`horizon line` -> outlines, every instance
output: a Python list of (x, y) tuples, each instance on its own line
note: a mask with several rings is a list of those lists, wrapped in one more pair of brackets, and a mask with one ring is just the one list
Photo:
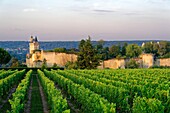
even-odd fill
[[(92, 41), (100, 41), (101, 40), (106, 41), (170, 41), (170, 40), (166, 40), (156, 39), (151, 40), (153, 39), (146, 39), (132, 40), (105, 40), (101, 39), (99, 40), (91, 40)], [(82, 40), (83, 39), (79, 40), (38, 40), (38, 42), (78, 42)], [(13, 41), (22, 42), (29, 42), (29, 40), (0, 40), (0, 42), (15, 42)], [(84, 40), (85, 40), (85, 39), (84, 38)]]

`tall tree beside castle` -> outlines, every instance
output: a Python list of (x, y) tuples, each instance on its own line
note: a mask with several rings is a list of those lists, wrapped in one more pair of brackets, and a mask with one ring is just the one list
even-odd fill
[(97, 68), (97, 67), (99, 64), (99, 57), (96, 51), (91, 42), (90, 36), (87, 40), (81, 40), (79, 46), (79, 52), (77, 62), (78, 67), (81, 69), (93, 69)]
[(166, 41), (163, 41), (159, 42), (146, 42), (142, 47), (144, 53), (151, 53), (155, 55), (157, 57), (165, 57), (169, 58), (170, 56), (170, 42)]
[(137, 57), (142, 53), (142, 51), (141, 47), (136, 44), (131, 44), (127, 46), (126, 49), (126, 55), (128, 58), (132, 58)]
[(0, 65), (5, 64), (6, 64), (10, 61), (11, 57), (9, 53), (7, 51), (2, 48), (0, 48)]

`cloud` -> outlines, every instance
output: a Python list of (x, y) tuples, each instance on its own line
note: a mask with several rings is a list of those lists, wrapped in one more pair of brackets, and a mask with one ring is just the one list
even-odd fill
[(31, 8), (27, 8), (22, 10), (24, 11), (22, 12), (33, 12), (37, 11), (37, 9)]
[(26, 29), (20, 28), (15, 28), (12, 30), (17, 31), (24, 31)]
[(92, 11), (103, 13), (111, 13), (116, 11), (111, 10), (99, 9), (95, 9)]

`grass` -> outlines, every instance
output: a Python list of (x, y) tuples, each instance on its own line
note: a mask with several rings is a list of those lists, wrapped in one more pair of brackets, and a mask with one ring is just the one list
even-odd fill
[(34, 72), (33, 73), (33, 80), (32, 87), (31, 102), (31, 108), (30, 112), (33, 113), (43, 113), (43, 108), (42, 101), (39, 89), (38, 80), (37, 82), (36, 73), (37, 75), (36, 71)]

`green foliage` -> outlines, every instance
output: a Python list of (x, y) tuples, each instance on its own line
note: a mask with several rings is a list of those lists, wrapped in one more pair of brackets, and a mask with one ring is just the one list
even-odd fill
[(46, 75), (47, 76), (53, 80), (57, 83), (62, 87), (77, 100), (77, 102), (81, 103), (82, 107), (81, 108), (85, 111), (83, 112), (98, 113), (115, 113), (115, 104), (111, 103), (111, 104), (105, 99), (103, 98), (99, 95), (86, 88), (82, 85), (80, 85), (75, 83), (71, 80), (59, 74), (58, 74), (54, 71), (48, 71), (46, 70), (44, 71)]
[(44, 64), (42, 64), (41, 69), (42, 70), (46, 69), (48, 67)]
[(71, 61), (67, 62), (65, 66), (67, 70), (68, 69), (78, 69), (77, 62), (69, 62)]
[(5, 50), (2, 48), (0, 48), (0, 64), (6, 64), (10, 61), (11, 57), (9, 53)]
[(126, 56), (126, 47), (129, 45), (126, 43), (124, 43), (121, 50), (121, 54), (122, 56)]
[(65, 53), (67, 52), (66, 48), (56, 48), (55, 47), (54, 52)]
[[(170, 113), (170, 106), (169, 89), (170, 91), (169, 77), (170, 69), (140, 69), (114, 70), (108, 69), (110, 70), (65, 70), (63, 71), (59, 70), (55, 70), (47, 71), (45, 68), (44, 73), (38, 69), (38, 76), (42, 86), (47, 98), (49, 107), (49, 111), (53, 113), (61, 113), (62, 111), (65, 113), (69, 113), (70, 111), (68, 108), (67, 101), (62, 96), (61, 91), (55, 88), (55, 83), (64, 90), (68, 94), (68, 98), (74, 99), (74, 102), (76, 102), (77, 106), (82, 112), (99, 113), (115, 113), (113, 112), (126, 113)], [(15, 92), (12, 97), (9, 101), (11, 105), (11, 110), (7, 112), (18, 113), (23, 112), (25, 104), (28, 87), (30, 83), (30, 70), (18, 86)], [(6, 75), (4, 70), (0, 70), (0, 77), (3, 76), (0, 80), (0, 101), (2, 101), (2, 97), (4, 97), (4, 95), (8, 95), (10, 89), (20, 81), (23, 77), (25, 73), (25, 70), (19, 71), (15, 70), (13, 73), (9, 69), (8, 72), (12, 74)], [(38, 92), (34, 91), (36, 94)]]
[(11, 105), (11, 111), (8, 113), (20, 113), (24, 111), (25, 101), (27, 94), (28, 89), (30, 84), (31, 74), (32, 76), (32, 70), (31, 70), (28, 72), (27, 73), (25, 77), (18, 86), (15, 92), (15, 93), (12, 94), (12, 99), (9, 100), (9, 101)]
[[(145, 53), (154, 53), (154, 47), (153, 49), (154, 45), (153, 42), (146, 42), (142, 48)], [(157, 44), (157, 43), (156, 42), (156, 44)]]
[(21, 80), (21, 79), (25, 73), (25, 69), (21, 71), (18, 71), (12, 74), (5, 78), (0, 80), (0, 96), (1, 98), (4, 94), (8, 93), (9, 89), (11, 89), (11, 87), (15, 84), (20, 80)]
[(144, 53), (151, 53), (155, 55), (156, 57), (165, 58), (170, 58), (169, 54), (170, 48), (170, 42), (166, 41), (162, 41), (158, 43), (154, 42), (146, 42), (145, 44), (142, 48)]
[(119, 58), (117, 59), (122, 58), (126, 58), (126, 48), (128, 45), (129, 44), (125, 43), (121, 46), (120, 44), (116, 45), (112, 45), (111, 47), (103, 47), (104, 41), (102, 40), (103, 41), (99, 41), (97, 45), (95, 47), (96, 50), (98, 55), (100, 56), (100, 60), (106, 60), (114, 58)]
[(121, 49), (120, 45), (112, 45), (109, 49), (109, 57), (111, 58), (115, 58), (119, 55), (121, 55)]
[(86, 40), (81, 40), (79, 46), (79, 51), (80, 49), (78, 56), (77, 62), (78, 68), (83, 69), (95, 69), (99, 64), (99, 59), (100, 61), (99, 56), (98, 54), (97, 56), (97, 52), (92, 45), (90, 37)]
[(74, 54), (78, 54), (78, 49), (74, 48), (67, 49), (65, 48), (56, 48), (52, 50), (45, 50), (48, 52), (54, 52), (61, 53)]
[(138, 64), (135, 60), (131, 59), (129, 60), (131, 61), (126, 62), (125, 67), (131, 69), (139, 68), (139, 62)]
[[(116, 98), (116, 99), (112, 101), (115, 101), (119, 98), (121, 97), (128, 101), (128, 102), (132, 107), (133, 105), (133, 99), (135, 95), (148, 98), (155, 98), (162, 102), (162, 105), (165, 107), (164, 112), (166, 113), (170, 111), (170, 104), (169, 91), (169, 87), (168, 82), (169, 82), (168, 78), (170, 70), (168, 69), (152, 69), (154, 70), (148, 69), (134, 69), (132, 70), (128, 69), (126, 70), (77, 70), (66, 70), (70, 73), (75, 73), (79, 78), (84, 77), (87, 79), (98, 81), (98, 84), (102, 84), (100, 83), (111, 85), (117, 87), (120, 91), (122, 90), (126, 90), (130, 92), (125, 94), (129, 95), (129, 97), (128, 99), (119, 92), (117, 94), (114, 90)], [(117, 101), (118, 102), (115, 106), (120, 105), (121, 101)], [(118, 107), (117, 109), (119, 113), (121, 107)], [(83, 81), (83, 83), (85, 83), (83, 80), (79, 81), (77, 80), (79, 83)], [(69, 74), (70, 76), (71, 78), (71, 75), (73, 79), (73, 74)], [(90, 85), (90, 81), (88, 86), (84, 85), (84, 86), (89, 87)], [(107, 92), (103, 95), (106, 96)], [(92, 87), (94, 92), (94, 87), (96, 86)], [(124, 105), (123, 105), (124, 107), (126, 106)], [(67, 75), (68, 77), (68, 72)]]
[(8, 71), (4, 71), (0, 72), (0, 79), (2, 79), (16, 72), (18, 70), (13, 71), (9, 70)]
[(146, 97), (140, 98), (142, 97), (137, 97), (134, 99), (133, 108), (133, 113), (164, 113), (164, 107), (161, 102), (162, 101), (160, 101), (157, 99), (149, 99), (151, 98), (147, 99)]
[(45, 59), (43, 59), (42, 66), (41, 65), (41, 70), (45, 70), (43, 69), (47, 68), (47, 60)]
[(54, 63), (52, 68), (59, 68), (59, 66), (55, 63)]
[(170, 42), (165, 41), (161, 41), (160, 43), (159, 41), (159, 47), (158, 54), (161, 56), (163, 56), (170, 52)]
[(19, 67), (20, 64), (18, 60), (19, 59), (13, 58), (12, 57), (12, 61), (11, 68), (15, 68)]
[(37, 74), (35, 70), (33, 71), (32, 80), (32, 85), (31, 83), (32, 87), (31, 85), (32, 90), (31, 93), (31, 97), (30, 102), (31, 100), (30, 104), (31, 108), (30, 109), (30, 113), (43, 113), (43, 106), (42, 99), (41, 95), (40, 88), (38, 81), (38, 78), (36, 74)]
[(38, 70), (38, 75), (40, 76), (38, 76), (43, 87), (43, 89), (45, 92), (47, 96), (48, 100), (48, 104), (49, 104), (51, 109), (50, 112), (53, 113), (60, 113), (65, 112), (69, 113), (71, 111), (67, 109), (69, 108), (68, 107), (66, 99), (63, 99), (61, 92), (61, 91), (56, 89), (54, 82), (47, 78), (42, 71)]
[[(76, 73), (76, 70), (75, 73), (77, 74), (74, 74), (73, 70), (71, 70), (71, 74), (69, 71), (63, 71), (57, 70), (59, 71), (54, 71), (60, 75), (64, 76), (64, 77), (69, 79), (78, 84), (82, 85), (87, 88), (96, 93), (101, 95), (101, 96), (105, 98), (111, 103), (113, 102), (116, 103), (116, 107), (119, 108), (121, 108), (121, 112), (126, 112), (130, 110), (128, 103), (129, 102), (125, 100), (128, 98), (128, 91), (122, 88), (122, 89), (109, 85), (103, 84), (105, 83), (100, 82), (100, 80), (94, 81), (96, 80), (91, 80), (93, 79), (91, 75), (79, 73)], [(106, 88), (110, 89), (109, 90), (109, 91), (105, 89)]]
[(95, 44), (95, 49), (98, 55), (100, 60), (105, 60), (109, 59), (109, 47), (103, 47), (105, 42), (103, 40), (99, 40), (97, 44), (96, 46)]
[(126, 49), (126, 55), (128, 58), (132, 58), (137, 57), (142, 53), (142, 51), (141, 47), (136, 44), (131, 44), (127, 46)]

